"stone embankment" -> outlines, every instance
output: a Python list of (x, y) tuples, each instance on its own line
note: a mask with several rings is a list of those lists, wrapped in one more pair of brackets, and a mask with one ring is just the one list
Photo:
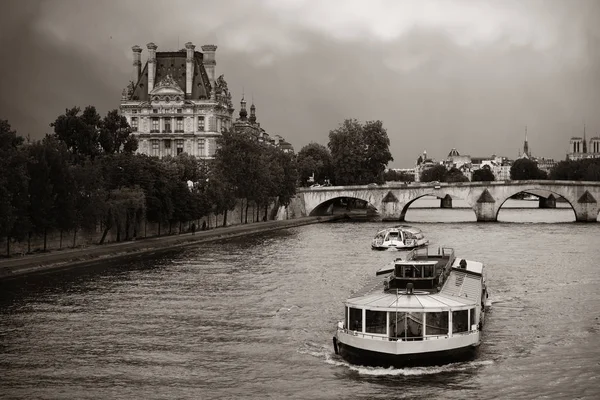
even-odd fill
[(63, 269), (95, 265), (101, 263), (152, 255), (182, 247), (223, 239), (294, 227), (339, 219), (339, 215), (326, 217), (306, 217), (289, 220), (269, 221), (218, 228), (206, 231), (198, 231), (194, 234), (190, 233), (150, 238), (132, 241), (57, 251), (41, 254), (28, 255), (0, 260), (0, 280), (9, 279), (30, 274), (36, 274)]

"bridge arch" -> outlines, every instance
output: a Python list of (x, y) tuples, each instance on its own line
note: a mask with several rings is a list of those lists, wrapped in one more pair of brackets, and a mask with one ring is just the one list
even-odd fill
[(495, 216), (496, 221), (501, 208), (508, 199), (519, 193), (529, 193), (533, 192), (534, 195), (539, 196), (534, 192), (539, 192), (541, 191), (550, 193), (554, 196), (558, 196), (564, 198), (571, 208), (576, 218), (577, 218), (577, 214), (575, 204), (577, 203), (577, 199), (572, 198), (565, 190), (561, 190), (558, 188), (551, 188), (544, 186), (531, 186), (533, 187), (517, 188), (512, 189), (514, 190), (509, 190), (504, 193), (502, 198), (497, 199), (497, 204), (498, 204)]
[(376, 211), (377, 211), (376, 207), (372, 204), (362, 198), (354, 197), (343, 196), (339, 196), (328, 199), (317, 205), (307, 214), (310, 216), (315, 216), (332, 215), (336, 213), (343, 214), (343, 208), (346, 207), (349, 214), (352, 209), (356, 209), (356, 200), (365, 204), (365, 213), (369, 212), (368, 211), (368, 207), (370, 207)]
[(468, 193), (462, 192), (458, 194), (452, 190), (437, 189), (428, 192), (420, 193), (415, 197), (405, 203), (400, 214), (399, 221), (405, 221), (406, 215), (411, 205), (418, 200), (428, 196), (443, 199), (447, 196), (454, 200), (457, 199), (465, 201), (472, 209), (473, 207), (469, 198)]

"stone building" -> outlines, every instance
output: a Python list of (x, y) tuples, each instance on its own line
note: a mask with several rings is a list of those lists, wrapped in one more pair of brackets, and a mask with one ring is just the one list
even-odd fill
[(569, 145), (569, 151), (567, 154), (567, 160), (579, 160), (587, 158), (600, 158), (600, 137), (594, 137), (589, 140), (589, 147), (587, 142), (586, 135), (585, 127), (584, 125), (583, 137), (571, 137)]
[(123, 92), (120, 105), (120, 111), (127, 119), (139, 141), (138, 153), (161, 157), (177, 155), (184, 152), (201, 158), (212, 158), (217, 148), (216, 140), (224, 130), (232, 127), (233, 109), (230, 92), (222, 75), (216, 78), (216, 45), (205, 45), (201, 47), (202, 52), (195, 51), (195, 44), (187, 42), (184, 49), (177, 51), (157, 52), (157, 46), (153, 43), (147, 44), (148, 56), (147, 61), (142, 68), (141, 58), (142, 48), (133, 45), (133, 56), (134, 78)]

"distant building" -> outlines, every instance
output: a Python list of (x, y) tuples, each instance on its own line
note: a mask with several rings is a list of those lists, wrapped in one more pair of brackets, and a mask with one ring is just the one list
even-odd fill
[(257, 122), (256, 111), (256, 107), (253, 102), (250, 108), (250, 114), (249, 118), (246, 108), (246, 102), (243, 96), (240, 105), (240, 109), (239, 116), (233, 124), (233, 129), (237, 131), (244, 131), (252, 133), (256, 137), (259, 142), (266, 143), (279, 148), (285, 153), (293, 153), (294, 151), (293, 146), (280, 135), (275, 135), (272, 137), (262, 128), (259, 122)]
[(183, 49), (177, 51), (157, 52), (157, 46), (153, 43), (147, 44), (148, 58), (142, 69), (141, 56), (142, 49), (138, 46), (132, 47), (133, 55), (134, 78), (123, 92), (120, 105), (121, 114), (125, 116), (139, 142), (138, 153), (161, 157), (178, 155), (184, 152), (202, 158), (212, 158), (217, 148), (216, 140), (225, 129), (231, 128), (233, 111), (231, 96), (223, 75), (215, 79), (215, 52), (218, 46), (206, 45), (201, 47), (202, 52), (195, 51), (195, 45), (188, 41)]
[(423, 154), (419, 156), (416, 162), (415, 168), (414, 170), (415, 182), (420, 182), (420, 176), (422, 172), (435, 166), (442, 164), (432, 159), (427, 157), (427, 153), (425, 149)]
[(579, 160), (589, 158), (600, 158), (600, 137), (595, 137), (591, 138), (589, 142), (589, 149), (587, 145), (585, 126), (584, 125), (583, 137), (571, 137), (569, 145), (569, 151), (567, 154), (567, 160)]

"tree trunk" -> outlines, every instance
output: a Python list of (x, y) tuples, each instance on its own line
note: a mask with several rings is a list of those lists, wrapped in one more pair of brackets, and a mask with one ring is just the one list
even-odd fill
[(63, 231), (61, 228), (60, 233), (59, 248), (60, 249), (62, 249), (63, 232)]
[(268, 219), (268, 202), (265, 206), (265, 211), (263, 221), (267, 221)]
[(144, 223), (144, 238), (148, 237), (147, 236), (147, 221), (145, 218)]
[(227, 210), (225, 210), (223, 214), (223, 227), (226, 227), (227, 225)]
[(245, 222), (243, 223), (247, 224), (248, 222), (248, 215), (249, 203), (247, 199), (246, 201), (245, 218)]
[(120, 242), (121, 240), (121, 228), (120, 223), (117, 223), (116, 227), (117, 229), (116, 242)]
[(99, 245), (101, 245), (103, 244), (108, 233), (110, 229), (110, 226), (106, 227), (105, 228), (102, 235), (101, 239), (99, 243)]
[(45, 228), (44, 231), (44, 240), (43, 251), (45, 252), (47, 249), (47, 228)]
[(77, 230), (78, 229), (74, 228), (73, 240), (73, 244), (72, 247), (75, 248), (76, 246), (76, 242)]
[(31, 252), (31, 238), (32, 234), (30, 230), (28, 233), (28, 254), (32, 253)]
[(129, 240), (130, 220), (129, 212), (126, 213), (125, 230), (125, 241), (127, 241)]
[(243, 219), (244, 215), (243, 210), (244, 199), (241, 199), (240, 210), (240, 224), (242, 224), (243, 223)]
[(179, 225), (179, 234), (183, 233), (182, 232), (182, 223), (180, 220)]

